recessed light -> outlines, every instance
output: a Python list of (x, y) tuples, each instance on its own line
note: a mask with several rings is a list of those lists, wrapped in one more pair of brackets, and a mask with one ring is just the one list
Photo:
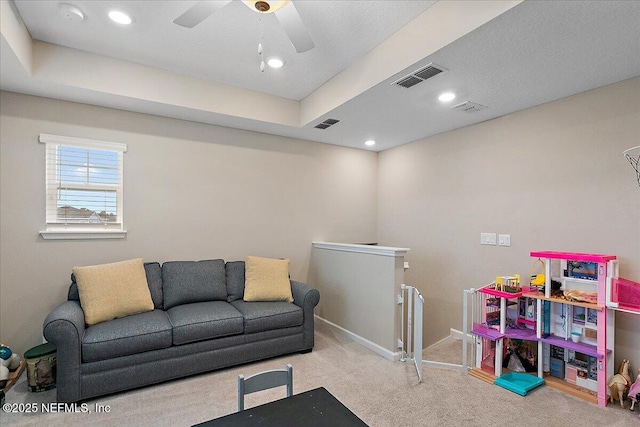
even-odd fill
[(272, 57), (267, 60), (267, 64), (272, 68), (278, 69), (284, 66), (284, 60), (278, 57)]
[(449, 102), (453, 100), (456, 96), (454, 93), (450, 92), (444, 92), (446, 93), (442, 93), (438, 98), (441, 102)]
[(370, 146), (372, 146), (376, 144), (376, 141), (374, 140), (367, 140), (365, 143), (365, 145)]
[(127, 25), (131, 24), (133, 20), (132, 19), (130, 15), (122, 11), (118, 10), (112, 10), (108, 12), (108, 14), (109, 18), (113, 21), (119, 24), (123, 25)]

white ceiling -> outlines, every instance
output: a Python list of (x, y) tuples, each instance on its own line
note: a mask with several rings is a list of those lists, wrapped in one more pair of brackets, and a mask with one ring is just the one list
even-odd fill
[[(303, 99), (322, 84), (383, 41), (405, 24), (427, 9), (434, 1), (293, 1), (313, 38), (317, 48), (298, 55), (274, 15), (253, 12), (239, 0), (234, 0), (192, 29), (177, 26), (172, 21), (193, 5), (195, 1), (48, 1), (16, 0), (15, 3), (31, 35), (35, 39), (223, 83), (297, 100)], [(260, 35), (260, 18), (262, 22), (265, 56), (275, 55), (284, 58), (288, 64), (282, 70), (260, 73), (257, 46)], [(73, 23), (58, 16), (59, 3), (67, 2), (77, 6), (86, 14), (85, 22)], [(110, 8), (124, 9), (135, 17), (135, 23), (129, 27), (113, 25), (105, 15)]]
[[(67, 1), (85, 12), (84, 22), (69, 22), (58, 15), (59, 2), (16, 0), (14, 6), (32, 38), (48, 44), (34, 43), (33, 69), (27, 70), (3, 19), (0, 84), (2, 89), (292, 137), (379, 151), (640, 75), (640, 1), (526, 1), (488, 18), (487, 22), (465, 35), (457, 35), (425, 56), (412, 56), (419, 47), (446, 36), (448, 31), (470, 16), (428, 16), (440, 13), (433, 1), (293, 1), (316, 46), (306, 53), (296, 53), (275, 16), (254, 13), (238, 0), (233, 1), (191, 30), (170, 22), (196, 2), (190, 1)], [(191, 104), (181, 98), (171, 102), (142, 97), (124, 83), (113, 89), (91, 90), (90, 83), (50, 79), (45, 76), (47, 55), (76, 53), (70, 50), (46, 50), (47, 44), (63, 46), (105, 57), (145, 65), (151, 77), (155, 68), (205, 81), (213, 87), (243, 88), (263, 93), (295, 112), (294, 119), (271, 119), (202, 106), (197, 93), (190, 94)], [(431, 61), (447, 68), (446, 72), (406, 90), (390, 83)], [(286, 62), (284, 69), (260, 72), (257, 45), (262, 24), (265, 54), (282, 56)], [(128, 27), (113, 25), (105, 15), (110, 7), (125, 10), (133, 15), (136, 22)], [(450, 110), (451, 106), (466, 100), (484, 104), (489, 108), (473, 114)], [(332, 86), (339, 89), (330, 107), (314, 108)], [(313, 126), (329, 117), (342, 120), (327, 130), (317, 130)], [(457, 98), (445, 106), (436, 97), (445, 90), (455, 91)], [(255, 98), (240, 96), (243, 109), (258, 109)], [(373, 148), (364, 147), (363, 141), (373, 138), (378, 142)], [(457, 2), (474, 14), (471, 3)], [(417, 25), (421, 22), (435, 22), (439, 25)], [(394, 38), (405, 43), (391, 43)]]

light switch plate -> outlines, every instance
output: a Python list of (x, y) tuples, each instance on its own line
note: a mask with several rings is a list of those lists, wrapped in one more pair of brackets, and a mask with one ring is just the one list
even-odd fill
[(481, 245), (496, 245), (496, 233), (481, 233), (481, 242), (480, 240)]
[(498, 245), (501, 246), (510, 246), (510, 234), (499, 234), (498, 239)]

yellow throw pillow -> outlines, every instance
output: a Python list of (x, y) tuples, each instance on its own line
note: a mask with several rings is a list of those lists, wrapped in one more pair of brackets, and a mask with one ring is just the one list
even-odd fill
[(81, 304), (85, 315), (85, 323), (91, 325), (121, 317), (154, 310), (154, 306), (148, 286), (142, 258), (132, 260), (100, 265), (72, 268), (75, 276)]
[(245, 260), (245, 278), (244, 301), (280, 301), (293, 302), (293, 300), (289, 278), (289, 259), (281, 260), (248, 256)]

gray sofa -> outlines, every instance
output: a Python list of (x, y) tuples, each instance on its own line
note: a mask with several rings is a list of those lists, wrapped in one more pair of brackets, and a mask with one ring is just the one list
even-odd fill
[(46, 318), (43, 325), (44, 337), (57, 346), (57, 401), (72, 402), (222, 368), (290, 353), (311, 351), (314, 344), (314, 307), (319, 303), (319, 292), (300, 282), (291, 281), (294, 302), (243, 302), (245, 265), (243, 261), (208, 260), (204, 261), (180, 261), (144, 264), (148, 283), (155, 310), (120, 318), (86, 327), (73, 274), (67, 301), (56, 307)]

